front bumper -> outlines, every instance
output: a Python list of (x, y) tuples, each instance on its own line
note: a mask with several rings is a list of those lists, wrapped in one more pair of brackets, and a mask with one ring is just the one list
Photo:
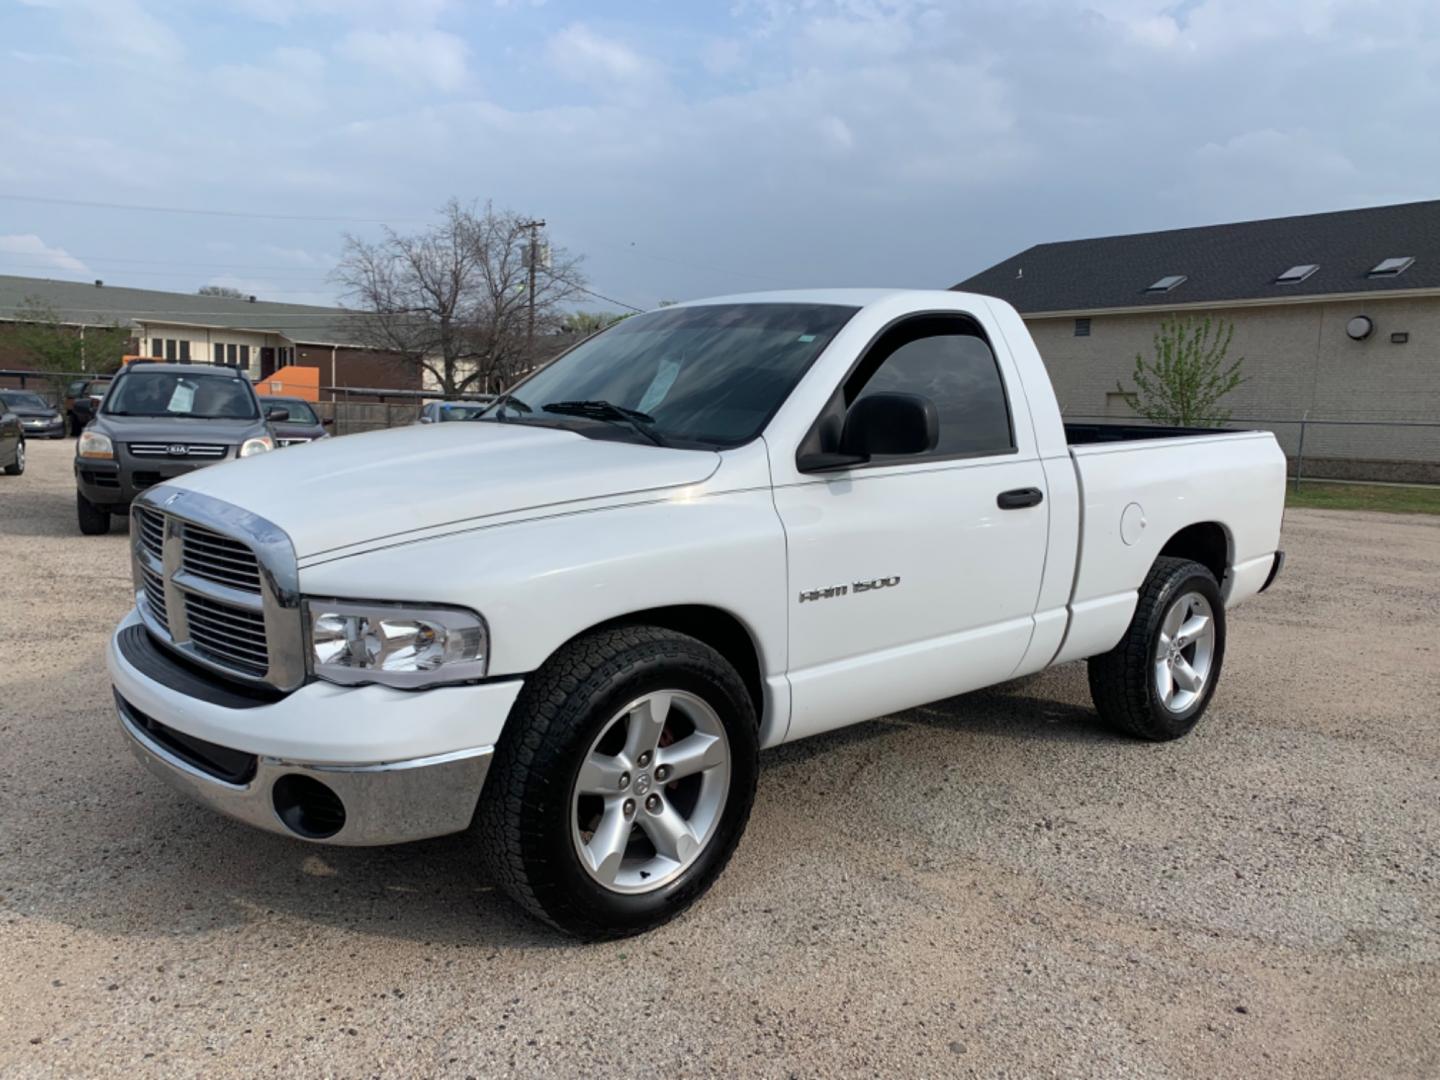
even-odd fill
[(78, 490), (91, 502), (101, 507), (126, 507), (140, 494), (149, 488), (168, 480), (183, 476), (198, 469), (236, 459), (228, 455), (224, 458), (184, 461), (160, 458), (139, 460), (124, 456), (119, 459), (104, 459), (76, 458), (74, 464)]
[(65, 422), (63, 418), (58, 417), (51, 421), (37, 422), (22, 419), (22, 429), (27, 437), (62, 437), (65, 433)]
[(131, 664), (118, 645), (120, 633), (138, 622), (133, 610), (110, 641), (107, 656), (121, 728), (132, 751), (150, 771), (183, 793), (218, 812), (268, 831), (318, 842), (351, 845), (391, 844), (464, 831), (471, 822), (499, 735), (521, 685), (519, 681), (406, 691), (374, 686), (348, 688), (313, 682), (278, 700), (235, 707), (179, 692), (186, 679), (157, 678)]

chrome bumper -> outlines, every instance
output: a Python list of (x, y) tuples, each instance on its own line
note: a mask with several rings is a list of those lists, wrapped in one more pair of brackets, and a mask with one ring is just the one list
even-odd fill
[[(293, 762), (259, 755), (252, 777), (243, 784), (228, 782), (212, 775), (160, 744), (143, 728), (117, 694), (117, 716), (132, 752), (150, 771), (187, 796), (229, 817), (268, 831), (313, 842), (356, 846), (394, 844), (463, 831), (470, 825), (493, 755), (493, 747), (482, 747), (413, 760), (361, 765), (342, 765)], [(276, 805), (285, 799), (276, 789), (277, 781), (286, 781), (279, 791), (293, 794), (297, 776), (324, 786), (343, 807), (343, 825), (326, 836), (306, 831), (303, 817), (283, 817)], [(313, 784), (305, 783), (303, 791), (315, 791)]]

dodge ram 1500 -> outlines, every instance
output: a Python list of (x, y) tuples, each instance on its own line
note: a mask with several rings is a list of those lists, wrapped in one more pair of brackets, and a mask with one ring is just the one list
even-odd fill
[(1199, 722), (1220, 680), (1228, 609), (1266, 588), (1279, 570), (1285, 459), (1270, 433), (1064, 424), (1045, 367), (1019, 315), (1000, 300), (960, 292), (836, 291), (759, 294), (687, 303), (631, 318), (582, 342), (514, 387), (473, 422), (419, 426), (320, 442), (171, 478), (139, 494), (130, 519), (136, 604), (107, 650), (120, 724), (134, 752), (154, 771), (210, 807), (275, 833), (335, 844), (385, 844), (468, 830), (514, 900), (555, 927), (590, 938), (640, 932), (685, 909), (717, 878), (736, 847), (751, 811), (761, 749), (1085, 658), (1098, 717), (1144, 740), (1176, 739)]

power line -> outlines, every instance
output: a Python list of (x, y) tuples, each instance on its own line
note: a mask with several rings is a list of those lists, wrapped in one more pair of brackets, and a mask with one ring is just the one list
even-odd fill
[(396, 222), (412, 223), (426, 220), (419, 218), (395, 218), (389, 219), (337, 216), (288, 214), (133, 204), (1, 193), (0, 200), (67, 206), (154, 213), (192, 215), (230, 218), (387, 225)]
[(597, 292), (581, 286), (574, 286), (578, 291), (637, 313), (644, 313), (647, 309), (641, 308)]

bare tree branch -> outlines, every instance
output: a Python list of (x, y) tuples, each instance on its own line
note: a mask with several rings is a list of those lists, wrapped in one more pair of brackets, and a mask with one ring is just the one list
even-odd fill
[[(495, 210), (488, 202), (481, 210), (452, 199), (442, 210), (442, 221), (422, 233), (404, 236), (388, 228), (382, 240), (371, 243), (349, 235), (335, 275), (355, 316), (353, 326), (357, 340), (368, 346), (397, 354), (403, 362), (430, 374), (442, 395), (501, 390), (543, 358), (528, 335), (529, 269), (525, 254), (531, 236), (521, 215)], [(535, 341), (559, 331), (565, 317), (563, 306), (580, 295), (585, 282), (580, 270), (580, 259), (552, 247), (546, 264), (535, 267)]]

